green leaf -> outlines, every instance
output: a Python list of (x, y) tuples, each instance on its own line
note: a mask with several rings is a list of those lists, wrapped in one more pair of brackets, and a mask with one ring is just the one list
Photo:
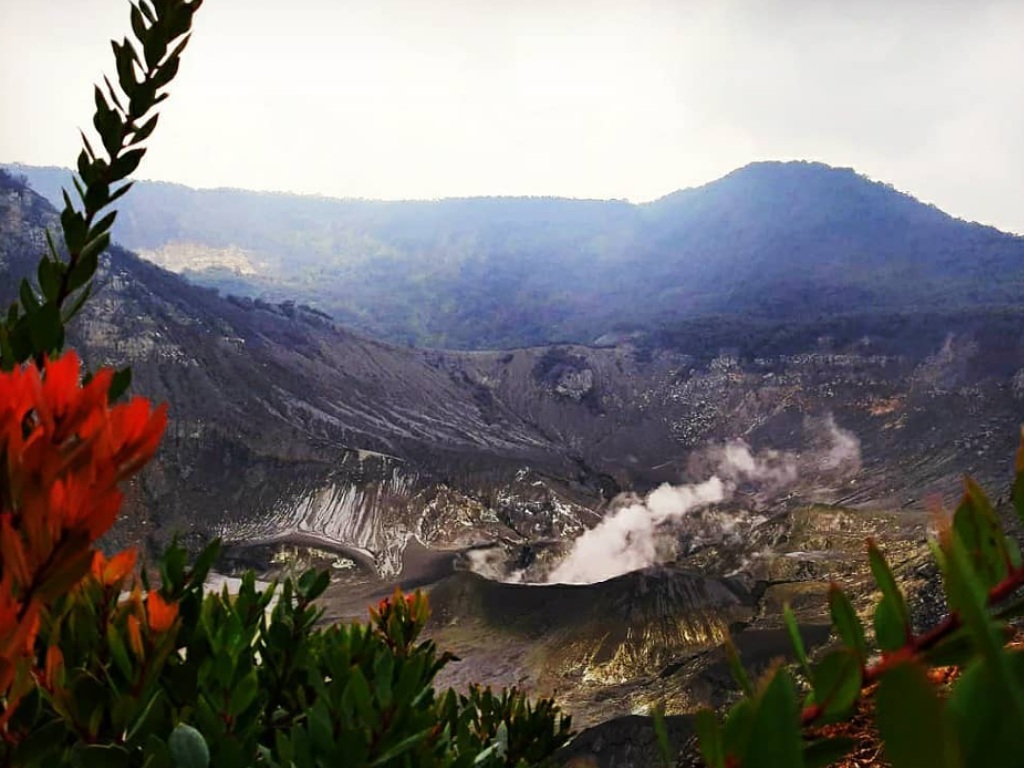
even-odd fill
[(4, 324), (0, 323), (0, 370), (11, 371), (17, 362), (10, 339), (10, 331)]
[(219, 555), (222, 541), (218, 538), (210, 542), (197, 557), (189, 573), (189, 582), (193, 584), (202, 585), (216, 560)]
[(30, 318), (26, 315), (21, 315), (15, 325), (9, 329), (7, 338), (13, 359), (17, 362), (22, 362), (33, 356), (36, 350), (31, 339)]
[(87, 236), (88, 240), (94, 240), (101, 234), (110, 230), (116, 218), (117, 211), (110, 211), (91, 227)]
[(857, 745), (857, 741), (848, 737), (837, 737), (815, 741), (804, 748), (804, 763), (806, 768), (826, 768), (842, 760)]
[(106, 96), (98, 85), (94, 85), (94, 101), (96, 109), (99, 112), (108, 113), (113, 111), (111, 105)]
[(880, 648), (887, 651), (894, 651), (903, 647), (908, 641), (908, 632), (898, 608), (889, 597), (885, 595), (876, 607), (874, 618), (876, 641)]
[(79, 175), (86, 186), (97, 179), (97, 175), (88, 152), (83, 148), (79, 154), (77, 161), (77, 167)]
[(201, 733), (190, 725), (179, 724), (171, 734), (168, 744), (176, 768), (208, 768), (210, 761), (209, 749)]
[(902, 663), (883, 674), (876, 696), (877, 725), (884, 743), (885, 755), (894, 768), (953, 768), (959, 764), (955, 742), (950, 731), (943, 727), (943, 708), (935, 688), (929, 681), (924, 667), (915, 663)]
[(740, 687), (746, 696), (753, 696), (754, 689), (746, 670), (741, 661), (737, 650), (731, 638), (727, 636), (724, 646), (726, 657), (734, 679)]
[(151, 726), (157, 718), (164, 694), (163, 689), (157, 689), (141, 712), (140, 711), (127, 731), (126, 738), (126, 742), (132, 742)]
[(374, 684), (377, 696), (383, 709), (389, 707), (392, 701), (392, 681), (394, 672), (395, 656), (389, 652), (383, 652), (378, 654), (374, 667)]
[(109, 203), (112, 203), (116, 201), (130, 190), (135, 182), (128, 182), (121, 187), (116, 190), (112, 192)]
[(140, 82), (138, 86), (133, 89), (130, 95), (129, 117), (134, 120), (139, 119), (150, 111), (155, 105), (155, 90), (148, 79)]
[(154, 34), (146, 36), (139, 41), (143, 43), (143, 53), (147, 69), (151, 71), (156, 69), (164, 58), (167, 52), (167, 47), (168, 41), (160, 35)]
[(427, 738), (433, 730), (433, 725), (431, 727), (407, 737), (386, 751), (370, 764), (370, 768), (374, 768), (384, 765), (397, 757), (410, 750)]
[(76, 259), (70, 270), (67, 280), (67, 293), (70, 294), (86, 286), (94, 275), (98, 266), (98, 252), (95, 252), (85, 258), (80, 258)]
[(860, 693), (862, 682), (862, 670), (860, 658), (855, 650), (843, 649), (828, 654), (814, 669), (813, 678), (814, 700), (823, 710), (824, 718), (829, 719), (845, 715), (856, 701)]
[(27, 313), (31, 315), (36, 313), (39, 309), (41, 305), (39, 300), (35, 292), (27, 279), (22, 279), (19, 290), (19, 297), (22, 305)]
[(63, 202), (65, 206), (60, 212), (60, 224), (69, 253), (77, 253), (85, 241), (86, 226), (84, 216), (76, 210), (67, 189), (61, 189), (60, 192), (63, 197)]
[(229, 705), (229, 714), (236, 716), (244, 712), (256, 699), (259, 689), (258, 679), (254, 672), (242, 678), (232, 689)]
[(116, 371), (112, 378), (110, 388), (108, 392), (108, 402), (113, 403), (125, 393), (130, 385), (132, 380), (132, 370), (129, 366)]
[(111, 40), (111, 45), (114, 53), (119, 83), (126, 94), (131, 94), (138, 82), (135, 66), (137, 59), (133, 46), (125, 39), (120, 43)]
[(157, 17), (151, 8), (147, 0), (138, 0), (138, 6), (150, 24), (155, 23), (157, 19)]
[(104, 82), (107, 87), (107, 95), (109, 102), (124, 114), (126, 111), (118, 96), (117, 91), (110, 81), (108, 77), (104, 75)]
[(98, 257), (110, 244), (110, 232), (104, 232), (83, 246), (76, 263), (72, 268), (69, 277), (69, 291), (74, 291), (83, 285), (94, 275), (98, 265)]
[(44, 231), (48, 249), (49, 255), (55, 262), (59, 262), (61, 258), (52, 235), (51, 231), (48, 227)]
[(652, 722), (660, 756), (664, 765), (670, 768), (674, 762), (671, 745), (669, 740), (665, 722), (664, 711), (664, 705), (660, 704), (656, 706), (651, 714)]
[(86, 199), (86, 190), (81, 181), (76, 177), (72, 176), (71, 180), (79, 196), (79, 199), (84, 203)]
[(722, 730), (714, 711), (706, 708), (697, 712), (694, 722), (696, 732), (698, 739), (700, 753), (705, 763), (708, 768), (725, 768), (725, 748)]
[(785, 623), (794, 652), (799, 662), (807, 680), (813, 679), (812, 673), (802, 638), (796, 618), (789, 604), (785, 603), (783, 611)]
[(1016, 454), (1014, 467), (1015, 475), (1014, 482), (1012, 488), (1012, 498), (1015, 509), (1020, 520), (1024, 523), (1024, 425), (1021, 428), (1021, 440)]
[(129, 766), (129, 753), (122, 747), (115, 745), (92, 744), (79, 746), (72, 752), (74, 765), (80, 768), (120, 768)]
[(184, 584), (187, 559), (187, 552), (178, 543), (176, 538), (165, 550), (161, 559), (161, 583), (165, 589), (169, 589), (173, 593)]
[[(174, 768), (173, 760), (166, 742), (162, 740), (154, 734), (150, 734), (146, 739), (143, 745), (143, 753), (144, 757), (143, 768)], [(274, 766), (270, 768), (278, 768)]]
[[(977, 661), (965, 668), (955, 683), (946, 708), (947, 722), (956, 734), (965, 766), (983, 765), (987, 768), (1009, 768), (1020, 764), (1020, 723), (1013, 715), (1013, 706), (988, 665)], [(1024, 667), (1020, 653), (1012, 655), (1013, 684), (1019, 687), (1024, 683)]]
[(105, 100), (101, 98), (99, 89), (96, 88), (97, 102), (93, 120), (93, 125), (100, 137), (109, 158), (115, 158), (121, 148), (123, 127), (120, 116), (105, 104)]
[(82, 153), (83, 151), (91, 168), (91, 173), (95, 174), (99, 172), (99, 162), (88, 139), (81, 129), (79, 132), (83, 147)]
[(509, 739), (508, 726), (503, 719), (497, 727), (495, 735), (495, 744), (497, 748), (496, 752), (499, 757), (504, 758), (508, 752), (508, 743)]
[(1004, 535), (1004, 540), (1007, 550), (1010, 568), (1014, 570), (1021, 568), (1024, 563), (1024, 555), (1018, 542), (1014, 539)]
[(1004, 648), (1004, 639), (1000, 626), (992, 622), (987, 606), (988, 594), (983, 584), (974, 571), (969, 556), (958, 535), (954, 531), (945, 544), (946, 563), (945, 584), (950, 605), (958, 613), (991, 672), (1000, 683), (999, 687), (1019, 723), (1024, 721), (1024, 687), (1012, 683), (1012, 673), (1008, 655)]
[(767, 687), (758, 697), (749, 736), (749, 740), (741, 761), (744, 768), (799, 768), (803, 766), (803, 746), (799, 723), (799, 709), (796, 689), (788, 673), (780, 669), (775, 673)]
[(158, 122), (159, 114), (155, 114), (135, 130), (131, 138), (132, 145), (142, 144), (153, 132)]
[[(308, 715), (309, 733), (311, 745), (315, 751), (324, 752), (329, 752), (335, 741), (330, 714), (327, 710), (323, 697), (314, 704)], [(362, 742), (362, 732), (359, 736)], [(362, 743), (358, 745), (363, 748)]]
[(35, 727), (18, 745), (13, 752), (13, 765), (33, 766), (45, 764), (43, 759), (53, 755), (55, 745), (62, 744), (66, 738), (67, 727), (63, 719), (57, 719), (39, 727)]
[(93, 286), (90, 282), (78, 293), (73, 302), (62, 311), (62, 318), (65, 323), (69, 322), (82, 308), (87, 300), (90, 298)]
[(497, 756), (496, 754), (499, 750), (500, 745), (498, 743), (494, 743), (477, 753), (473, 759), (473, 766), (483, 765), (488, 762), (489, 762), (492, 756)]
[(61, 264), (51, 259), (44, 256), (39, 262), (37, 269), (37, 278), (39, 286), (45, 300), (52, 302), (56, 299), (60, 289), (62, 270)]
[(955, 666), (965, 665), (977, 655), (976, 646), (969, 631), (962, 628), (943, 639), (939, 644), (924, 652), (923, 659), (930, 666)]
[(180, 60), (175, 58), (168, 58), (158, 71), (154, 74), (151, 80), (152, 85), (157, 89), (165, 87), (177, 74), (180, 64)]
[(126, 681), (133, 681), (134, 677), (133, 670), (133, 666), (127, 653), (127, 650), (121, 637), (121, 631), (114, 623), (109, 623), (106, 629), (106, 633), (108, 645), (112, 659), (116, 668)]
[(135, 148), (123, 152), (111, 165), (111, 175), (114, 180), (121, 180), (128, 176), (136, 170), (146, 152), (146, 148)]
[(361, 670), (357, 667), (352, 672), (345, 690), (344, 698), (350, 699), (365, 727), (374, 728), (378, 719), (372, 703), (372, 698), (369, 686)]
[(138, 6), (133, 5), (130, 13), (130, 17), (132, 29), (137, 39), (143, 39), (146, 35), (148, 30), (142, 12)]
[(883, 597), (876, 611), (875, 618), (876, 638), (880, 646), (885, 650), (895, 650), (905, 644), (913, 635), (908, 610), (903, 596), (897, 585), (889, 565), (872, 539), (868, 541), (868, 551), (870, 568)]
[(309, 570), (302, 574), (297, 585), (297, 589), (300, 595), (307, 601), (313, 600), (320, 596), (326, 590), (330, 583), (330, 575), (328, 571), (324, 570)]
[(867, 660), (868, 654), (864, 628), (849, 598), (835, 583), (830, 585), (828, 596), (831, 617), (836, 631), (846, 647), (850, 648), (856, 651), (862, 661)]
[(97, 182), (89, 186), (83, 199), (87, 211), (94, 213), (106, 206), (109, 201), (109, 185), (101, 181)]
[(30, 338), (34, 349), (38, 352), (54, 353), (62, 349), (64, 341), (64, 328), (59, 310), (53, 303), (47, 303), (40, 308), (38, 312), (34, 313), (30, 320)]
[(969, 554), (975, 570), (986, 587), (991, 587), (1003, 580), (1007, 576), (1010, 559), (1003, 532), (997, 516), (983, 490), (969, 477), (964, 477), (965, 492), (962, 500), (954, 515), (953, 527)]
[[(185, 34), (183, 38), (178, 42), (168, 57), (168, 60), (174, 60), (179, 58), (187, 46), (191, 38), (191, 34)], [(182, 30), (183, 34), (188, 30)]]

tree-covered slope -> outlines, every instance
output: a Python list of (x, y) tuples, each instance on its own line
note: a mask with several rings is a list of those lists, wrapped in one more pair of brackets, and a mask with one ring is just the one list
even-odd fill
[[(411, 202), (345, 200), (229, 190), (196, 190), (165, 183), (140, 182), (117, 224), (114, 236), (122, 243), (200, 283), (232, 293), (309, 303), (349, 325), (389, 340), (440, 347), (483, 348), (569, 340), (590, 342), (612, 331), (671, 328), (677, 321), (722, 314), (771, 321), (804, 321), (823, 313), (861, 314), (882, 311), (952, 310), (1024, 304), (1024, 239), (956, 219), (905, 194), (846, 170), (813, 163), (756, 163), (702, 187), (677, 192), (649, 204), (545, 198), (485, 198)], [(66, 180), (65, 171), (17, 166), (36, 189), (52, 200)]]

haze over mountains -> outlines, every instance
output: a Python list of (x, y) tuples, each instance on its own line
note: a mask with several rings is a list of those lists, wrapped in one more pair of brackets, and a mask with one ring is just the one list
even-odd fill
[[(826, 320), (840, 334), (853, 334), (877, 315), (962, 312), (1019, 306), (1024, 302), (1024, 238), (959, 220), (849, 169), (799, 162), (751, 164), (705, 186), (680, 191), (648, 204), (544, 198), (482, 198), (416, 202), (351, 201), (227, 190), (196, 190), (165, 183), (139, 182), (119, 217), (114, 235), (122, 244), (204, 286), (274, 302), (294, 300), (330, 314), (337, 322), (392, 342), (442, 348), (483, 349), (568, 341), (583, 343), (612, 340), (633, 332), (679, 334), (714, 317), (712, 336), (725, 326), (741, 341), (770, 328)], [(54, 201), (69, 177), (60, 169), (14, 166), (45, 196)]]
[[(347, 202), (139, 183), (119, 219), (118, 239), (156, 234), (141, 244), (166, 258), (215, 260), (247, 267), (188, 272), (190, 280), (266, 297), (224, 296), (116, 247), (104, 258), (95, 296), (71, 330), (89, 364), (132, 364), (137, 392), (171, 403), (171, 424), (157, 460), (137, 485), (118, 540), (160, 544), (179, 531), (191, 542), (222, 535), (235, 562), (274, 572), (310, 562), (334, 566), (329, 617), (361, 616), (369, 599), (395, 582), (432, 588), (436, 638), (464, 659), (452, 683), (478, 678), (558, 695), (585, 725), (666, 701), (679, 712), (722, 701), (730, 685), (718, 647), (727, 630), (751, 658), (766, 660), (787, 647), (778, 623), (781, 603), (790, 600), (815, 643), (827, 639), (827, 582), (843, 579), (866, 605), (875, 598), (862, 559), (863, 537), (874, 534), (894, 553), (911, 596), (930, 584), (921, 559), (925, 499), (938, 492), (951, 501), (966, 470), (998, 489), (1008, 472), (1024, 405), (1024, 240), (956, 219), (852, 173), (808, 164), (760, 164), (645, 206), (595, 201), (499, 199), (406, 203)], [(655, 566), (596, 584), (538, 587), (601, 520), (634, 519), (647, 507), (643, 538)], [(53, 207), (17, 180), (0, 172), (0, 300), (10, 300), (44, 248), (44, 228), (58, 225)], [(712, 506), (661, 508), (722, 469), (716, 456), (739, 439), (772, 471), (773, 482), (742, 472)], [(561, 339), (595, 340), (499, 350), (411, 349), (406, 342), (430, 339), (476, 347)], [(58, 172), (23, 169), (44, 190)], [(370, 339), (371, 330), (403, 343)]]

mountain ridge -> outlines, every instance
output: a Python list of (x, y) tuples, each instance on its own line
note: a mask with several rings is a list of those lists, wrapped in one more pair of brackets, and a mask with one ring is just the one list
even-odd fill
[[(144, 255), (184, 273), (194, 282), (230, 293), (276, 302), (292, 299), (326, 312), (342, 323), (393, 343), (468, 349), (507, 348), (559, 342), (588, 343), (609, 333), (661, 331), (694, 318), (724, 314), (788, 321), (816, 313), (1024, 305), (1024, 239), (981, 224), (967, 223), (853, 171), (807, 162), (766, 162), (749, 165), (706, 185), (677, 192), (647, 204), (546, 198), (456, 198), (430, 202), (348, 201), (232, 191), (190, 192), (187, 188), (139, 183), (115, 227), (115, 236)], [(24, 169), (35, 182), (55, 194), (59, 172)]]
[[(339, 196), (315, 192), (299, 192), (271, 189), (253, 189), (228, 185), (216, 186), (193, 186), (185, 183), (160, 179), (136, 178), (135, 183), (144, 186), (166, 187), (191, 193), (240, 193), (258, 196), (338, 203), (423, 204), (476, 201), (548, 201), (594, 203), (610, 203), (639, 208), (651, 207), (670, 202), (736, 177), (771, 168), (805, 168), (831, 171), (843, 174), (850, 174), (858, 180), (882, 187), (924, 207), (930, 208), (955, 221), (987, 228), (1014, 237), (1024, 238), (1024, 233), (1017, 233), (948, 212), (936, 205), (922, 200), (912, 193), (858, 171), (854, 167), (833, 165), (822, 161), (802, 159), (792, 160), (761, 159), (751, 161), (720, 176), (698, 184), (679, 188), (649, 200), (633, 201), (627, 198), (576, 197), (553, 194), (519, 195), (488, 194), (447, 196), (432, 198), (379, 198), (355, 196)], [(52, 181), (58, 177), (69, 177), (73, 172), (72, 168), (53, 165), (37, 165), (16, 161), (0, 162), (0, 167), (15, 176), (24, 175), (34, 189), (52, 203), (58, 200), (58, 186)], [(49, 179), (49, 184), (31, 184), (32, 180)]]

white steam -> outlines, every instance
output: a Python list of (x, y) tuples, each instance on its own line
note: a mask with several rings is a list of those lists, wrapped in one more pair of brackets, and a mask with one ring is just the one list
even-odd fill
[(709, 450), (708, 455), (717, 462), (717, 473), (735, 483), (746, 481), (753, 482), (768, 486), (773, 489), (785, 487), (795, 482), (799, 474), (797, 467), (798, 457), (791, 453), (768, 450), (763, 451), (755, 456), (746, 442), (737, 440), (727, 443), (721, 448)]
[(861, 467), (861, 451), (860, 442), (854, 433), (837, 426), (833, 414), (828, 414), (821, 420), (820, 427), (822, 438), (825, 443), (822, 450), (818, 453), (818, 468), (825, 471), (840, 471), (852, 473), (859, 471)]
[(669, 542), (659, 534), (659, 528), (671, 521), (680, 519), (692, 510), (723, 501), (732, 493), (720, 478), (716, 476), (704, 482), (693, 485), (672, 486), (664, 484), (640, 501), (624, 506), (576, 539), (571, 552), (548, 576), (548, 583), (593, 583), (648, 566), (662, 559), (663, 550)]
[(672, 559), (680, 531), (689, 535), (694, 544), (733, 539), (764, 521), (763, 517), (743, 512), (705, 511), (708, 507), (730, 500), (740, 484), (752, 484), (768, 494), (776, 494), (795, 483), (803, 471), (856, 471), (860, 465), (860, 445), (855, 435), (838, 427), (831, 415), (808, 426), (814, 435), (813, 451), (807, 456), (771, 450), (754, 453), (746, 442), (738, 440), (707, 451), (702, 460), (714, 469), (711, 478), (699, 483), (673, 486), (665, 483), (644, 498), (627, 498), (625, 504), (578, 538), (563, 561), (547, 575), (548, 583), (593, 583)]

